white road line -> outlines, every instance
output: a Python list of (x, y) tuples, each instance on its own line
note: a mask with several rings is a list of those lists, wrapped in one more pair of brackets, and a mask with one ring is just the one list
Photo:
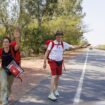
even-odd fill
[(74, 98), (73, 105), (77, 105), (80, 101), (80, 97), (82, 89), (84, 76), (85, 74), (86, 67), (89, 53), (89, 51), (87, 51), (85, 62), (84, 64), (82, 73), (80, 78), (79, 83), (76, 94)]

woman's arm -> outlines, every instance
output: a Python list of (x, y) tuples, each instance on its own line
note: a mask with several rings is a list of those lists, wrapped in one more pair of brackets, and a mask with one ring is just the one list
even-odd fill
[(71, 50), (79, 49), (83, 46), (78, 46), (74, 47), (74, 46), (69, 49)]
[(14, 33), (14, 35), (16, 43), (16, 44), (14, 48), (16, 52), (20, 47), (20, 33), (18, 29), (16, 29)]
[(64, 43), (64, 50), (73, 50), (81, 48), (83, 45), (75, 46), (69, 44), (65, 42)]
[(45, 53), (44, 60), (43, 68), (45, 69), (46, 67), (46, 63), (48, 62), (46, 62), (50, 51), (48, 49)]
[(46, 62), (48, 58), (50, 51), (51, 53), (52, 46), (52, 42), (49, 43), (51, 44), (49, 44), (47, 49), (45, 53), (44, 60), (43, 68), (45, 69), (46, 67)]

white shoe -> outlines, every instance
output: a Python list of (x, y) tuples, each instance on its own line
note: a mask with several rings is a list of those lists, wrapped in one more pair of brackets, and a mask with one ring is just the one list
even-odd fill
[(57, 99), (53, 93), (52, 93), (47, 97), (51, 100), (54, 101), (58, 100)]
[(59, 94), (59, 93), (56, 89), (55, 93), (55, 97), (56, 95), (58, 98)]

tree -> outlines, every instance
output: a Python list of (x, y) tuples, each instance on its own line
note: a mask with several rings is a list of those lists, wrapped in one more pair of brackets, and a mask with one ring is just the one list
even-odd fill
[[(82, 12), (82, 8), (81, 6), (82, 0), (15, 0), (16, 2), (16, 6), (15, 3), (12, 7), (13, 10), (11, 14), (11, 24), (7, 22), (8, 13), (7, 15), (6, 5), (7, 7), (8, 3), (3, 6), (2, 7), (6, 7), (4, 9), (0, 7), (0, 8), (3, 11), (5, 10), (5, 12), (3, 12), (0, 11), (0, 22), (2, 21), (2, 24), (5, 28), (6, 26), (6, 32), (8, 33), (13, 32), (9, 30), (13, 30), (13, 26), (18, 25), (20, 26), (21, 30), (22, 38), (21, 36), (22, 42), (22, 50), (27, 51), (28, 49), (32, 50), (36, 53), (39, 53), (40, 51), (40, 47), (43, 45), (44, 41), (50, 38), (54, 39), (54, 33), (58, 30), (59, 30), (63, 31), (65, 35), (64, 38), (68, 43), (75, 44), (79, 44), (81, 40), (82, 36), (83, 38), (84, 29), (82, 21), (82, 18), (86, 15)], [(3, 21), (2, 20), (6, 20), (3, 24)], [(3, 3), (5, 2), (3, 1), (2, 1)], [(15, 17), (12, 16), (15, 15)], [(6, 25), (5, 23), (6, 21)], [(26, 45), (27, 43), (27, 47)], [(1, 5), (2, 3), (0, 4)], [(16, 8), (17, 7), (19, 8)], [(10, 31), (7, 31), (8, 30)]]

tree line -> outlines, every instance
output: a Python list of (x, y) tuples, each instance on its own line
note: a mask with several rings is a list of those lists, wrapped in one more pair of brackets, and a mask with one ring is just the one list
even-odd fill
[(12, 40), (12, 34), (15, 27), (16, 26), (18, 25), (20, 27), (21, 31), (21, 50), (27, 52), (28, 55), (33, 52), (34, 53), (38, 54), (41, 52), (43, 52), (42, 47), (45, 41), (49, 39), (54, 39), (54, 33), (58, 30), (63, 31), (64, 33), (64, 40), (72, 44), (77, 45), (81, 43), (86, 43), (86, 42), (83, 35), (85, 31), (85, 26), (82, 20), (84, 18), (85, 14), (84, 12), (83, 14), (82, 1), (84, 0), (11, 0), (14, 1), (13, 3), (9, 3), (12, 1), (10, 0), (1, 0), (0, 7), (0, 38), (3, 39), (1, 38), (5, 35), (9, 35), (9, 38), (10, 36)]

